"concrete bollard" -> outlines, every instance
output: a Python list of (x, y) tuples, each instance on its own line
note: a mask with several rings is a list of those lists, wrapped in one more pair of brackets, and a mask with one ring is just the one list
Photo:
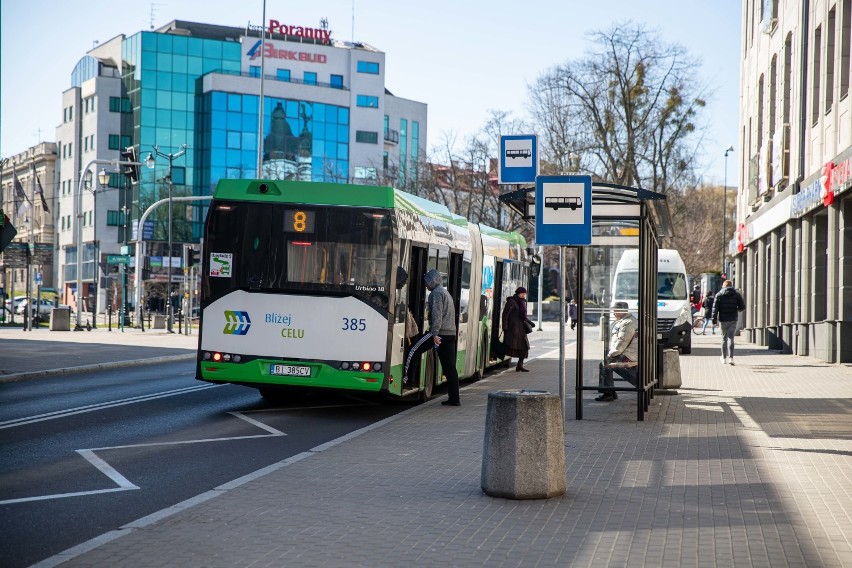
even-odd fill
[(62, 307), (64, 308), (55, 308), (51, 309), (49, 327), (49, 331), (70, 331), (71, 309)]
[(481, 488), (488, 496), (515, 499), (540, 499), (563, 495), (566, 490), (566, 477), (563, 420), (559, 396), (543, 391), (521, 391), (489, 392), (488, 399), (481, 478)]
[(150, 327), (153, 329), (166, 329), (166, 315), (156, 314), (153, 317), (153, 323)]
[(682, 385), (681, 372), (679, 360), (679, 353), (677, 349), (664, 349), (662, 352), (662, 358), (660, 372), (661, 373), (660, 380), (656, 388), (664, 390), (672, 390), (680, 388)]

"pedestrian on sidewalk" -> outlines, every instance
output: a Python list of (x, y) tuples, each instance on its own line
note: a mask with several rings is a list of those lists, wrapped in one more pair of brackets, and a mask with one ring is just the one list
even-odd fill
[(734, 365), (734, 339), (738, 323), (738, 312), (744, 311), (746, 306), (742, 295), (733, 288), (732, 281), (726, 280), (723, 284), (723, 289), (714, 297), (713, 314), (712, 319), (714, 323), (720, 323), (721, 327), (722, 343), (720, 361), (724, 364)]
[(431, 268), (424, 276), (425, 283), (430, 292), (428, 300), (428, 318), (433, 344), (437, 352), (443, 372), (447, 378), (448, 390), (448, 399), (442, 402), (442, 405), (460, 406), (459, 380), (456, 368), (456, 358), (457, 334), (454, 302), (450, 294), (442, 285), (442, 277), (439, 271)]
[(527, 335), (534, 327), (527, 317), (527, 290), (523, 287), (518, 287), (514, 295), (508, 298), (502, 313), (502, 322), (506, 352), (509, 357), (519, 357), (515, 372), (529, 372), (523, 365), (524, 359), (528, 357), (530, 347)]
[[(599, 386), (606, 387), (614, 387), (613, 371), (634, 386), (638, 385), (638, 346), (635, 340), (638, 328), (638, 323), (635, 317), (629, 313), (627, 301), (614, 301), (611, 306), (615, 321), (611, 328), (609, 348), (604, 361), (599, 364)], [(594, 400), (608, 402), (618, 399), (617, 394), (613, 391), (599, 390), (602, 394)]]
[[(703, 310), (704, 320), (702, 331), (702, 335), (706, 335), (706, 327), (712, 320), (712, 316), (715, 297), (710, 289), (706, 289), (703, 300), (701, 302), (701, 306)], [(715, 334), (715, 322), (711, 327), (712, 334)]]
[(570, 323), (570, 329), (573, 330), (575, 329), (577, 322), (577, 306), (576, 301), (572, 298), (568, 306), (568, 316)]

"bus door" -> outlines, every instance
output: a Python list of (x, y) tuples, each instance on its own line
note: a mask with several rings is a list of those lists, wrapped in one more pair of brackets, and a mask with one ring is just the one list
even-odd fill
[[(494, 346), (500, 343), (500, 336), (502, 332), (502, 313), (504, 301), (503, 294), (503, 286), (505, 266), (505, 262), (495, 258), (493, 292), (491, 336), (491, 347), (490, 352), (494, 353)], [(495, 357), (488, 357), (493, 360)]]
[(449, 268), (447, 288), (453, 300), (455, 311), (455, 321), (457, 332), (457, 344), (456, 369), (460, 377), (464, 376), (464, 357), (461, 358), (461, 369), (459, 369), (459, 353), (465, 353), (467, 336), (467, 329), (460, 328), (461, 298), (461, 289), (463, 265), (463, 253), (450, 252), (449, 259)]
[[(411, 342), (406, 341), (405, 356), (406, 361), (411, 347), (424, 332), (426, 297), (426, 288), (424, 278), (427, 268), (427, 249), (423, 247), (412, 246), (410, 264), (407, 268), (409, 276), (408, 281), (408, 289), (407, 308), (417, 324), (420, 334), (414, 337)], [(422, 356), (418, 356), (411, 364), (409, 372), (409, 379), (405, 387), (410, 388), (418, 386), (422, 374), (421, 363)]]

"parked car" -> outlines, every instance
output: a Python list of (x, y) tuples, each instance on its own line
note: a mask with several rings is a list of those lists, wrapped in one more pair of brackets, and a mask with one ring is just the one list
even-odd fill
[(17, 310), (20, 303), (26, 300), (26, 295), (20, 295), (13, 298), (9, 298), (5, 300), (5, 308), (10, 311), (17, 313)]
[[(37, 302), (39, 316), (44, 317), (49, 317), (52, 309), (56, 306), (50, 301), (42, 299)], [(17, 307), (16, 312), (19, 315), (23, 315), (30, 304), (28, 299), (24, 299)], [(34, 305), (30, 310), (31, 315), (35, 316), (36, 309)]]

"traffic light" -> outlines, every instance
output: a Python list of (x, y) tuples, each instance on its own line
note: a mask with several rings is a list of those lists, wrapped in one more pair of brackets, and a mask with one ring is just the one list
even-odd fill
[(123, 166), (123, 173), (130, 181), (130, 183), (138, 183), (140, 170), (138, 163), (136, 151), (134, 146), (130, 146), (120, 152), (122, 162), (134, 162), (134, 164), (127, 164)]
[(188, 251), (188, 258), (187, 263), (190, 268), (194, 266), (200, 265), (201, 256), (201, 252), (191, 248)]

